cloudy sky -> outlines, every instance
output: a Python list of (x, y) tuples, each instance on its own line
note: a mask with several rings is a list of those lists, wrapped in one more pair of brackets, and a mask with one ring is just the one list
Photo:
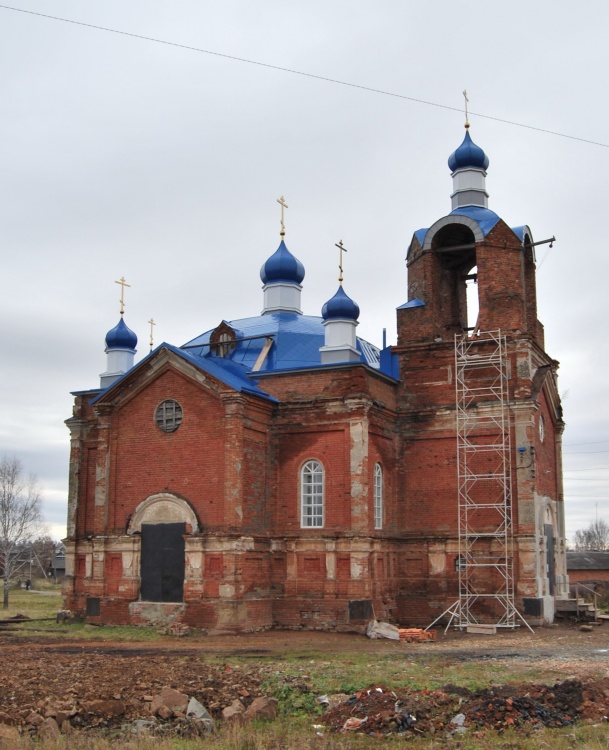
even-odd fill
[(607, 210), (609, 107), (607, 96), (609, 5), (605, 1), (513, 0), (509, 3), (390, 0), (309, 0), (300, 3), (260, 0), (14, 0), (23, 12), (0, 5), (0, 211), (1, 275), (0, 453), (15, 455), (40, 479), (46, 519), (55, 538), (64, 536), (69, 442), (64, 420), (71, 415), (71, 391), (97, 387), (105, 367), (104, 336), (118, 322), (121, 275), (132, 285), (126, 292), (126, 322), (139, 336), (138, 358), (149, 351), (149, 318), (156, 320), (155, 341), (180, 344), (225, 320), (259, 314), (263, 302), (258, 268), (279, 244), (279, 195), (286, 197), (287, 245), (305, 265), (303, 312), (315, 315), (337, 287), (336, 241), (345, 242), (345, 288), (361, 307), (359, 335), (379, 345), (386, 327), (389, 343), (395, 341), (395, 308), (407, 300), (405, 253), (413, 232), (450, 212), (451, 181), (446, 159), (463, 139), (463, 88), (469, 92), (471, 135), (490, 157), (487, 185), (490, 206), (511, 226), (529, 224), (537, 241), (557, 235), (556, 245), (538, 247), (539, 315), (545, 326), (547, 350), (561, 363), (559, 387), (564, 399), (567, 535), (598, 517), (609, 519), (609, 404), (606, 385), (609, 360), (605, 324), (609, 317), (609, 251), (600, 227)]

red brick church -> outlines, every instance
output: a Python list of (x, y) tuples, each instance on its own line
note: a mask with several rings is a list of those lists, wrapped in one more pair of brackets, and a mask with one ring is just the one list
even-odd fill
[[(397, 343), (381, 350), (355, 335), (360, 310), (341, 284), (317, 317), (300, 310), (305, 268), (284, 243), (283, 217), (280, 247), (262, 264), (263, 313), (246, 319), (225, 320), (181, 347), (164, 343), (134, 365), (137, 338), (122, 318), (106, 337), (107, 368), (97, 389), (76, 392), (73, 416), (67, 420), (71, 441), (65, 605), (91, 622), (133, 624), (180, 622), (200, 629), (237, 631), (271, 627), (350, 629), (374, 617), (408, 625), (428, 625), (437, 618), (463, 628), (481, 622), (505, 627), (553, 621), (556, 600), (567, 596), (561, 456), (562, 415), (556, 382), (557, 364), (544, 350), (543, 329), (536, 312), (535, 244), (528, 226), (510, 227), (489, 208), (485, 183), (488, 158), (466, 132), (463, 142), (448, 159), (453, 181), (452, 210), (428, 228), (414, 232), (407, 254), (408, 300), (397, 308)], [(467, 300), (477, 292), (476, 320)]]

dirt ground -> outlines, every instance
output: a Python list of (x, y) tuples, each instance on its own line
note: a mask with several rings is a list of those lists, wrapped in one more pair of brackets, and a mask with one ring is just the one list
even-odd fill
[[(42, 631), (25, 637), (11, 627), (0, 629), (0, 724), (32, 731), (45, 720), (52, 719), (62, 731), (95, 726), (112, 727), (150, 716), (151, 701), (165, 685), (197, 698), (217, 720), (225, 708), (238, 699), (245, 707), (264, 692), (260, 686), (273, 670), (273, 660), (280, 660), (288, 653), (313, 651), (339, 662), (341, 654), (355, 651), (372, 655), (443, 656), (451, 662), (467, 662), (528, 665), (556, 674), (567, 686), (555, 691), (527, 686), (518, 692), (469, 694), (447, 685), (440, 691), (396, 695), (381, 686), (369, 686), (347, 704), (330, 708), (325, 720), (329, 728), (340, 730), (350, 718), (356, 731), (362, 718), (370, 731), (408, 730), (418, 713), (419, 731), (445, 726), (458, 709), (467, 713), (466, 723), (489, 727), (497, 723), (518, 723), (522, 717), (537, 716), (539, 721), (569, 722), (580, 716), (602, 722), (609, 713), (609, 622), (583, 633), (578, 624), (565, 624), (536, 629), (532, 634), (525, 627), (491, 636), (439, 630), (436, 642), (420, 644), (369, 639), (360, 635), (319, 632), (272, 631), (242, 635), (165, 638), (143, 644), (111, 641), (58, 640)], [(208, 657), (248, 656), (247, 663), (228, 667), (221, 659), (204, 660)]]

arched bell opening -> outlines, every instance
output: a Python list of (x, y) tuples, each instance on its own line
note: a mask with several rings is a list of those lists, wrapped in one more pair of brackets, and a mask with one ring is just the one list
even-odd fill
[(432, 241), (432, 251), (439, 260), (441, 298), (446, 328), (458, 333), (473, 332), (477, 327), (479, 305), (477, 281), (476, 239), (473, 231), (467, 225), (460, 223), (443, 225), (435, 234)]

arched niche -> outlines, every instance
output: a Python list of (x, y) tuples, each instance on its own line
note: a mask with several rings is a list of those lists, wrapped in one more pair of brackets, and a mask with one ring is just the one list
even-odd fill
[(185, 523), (187, 533), (197, 533), (199, 529), (198, 521), (194, 511), (188, 502), (170, 493), (160, 493), (150, 496), (138, 505), (129, 523), (127, 534), (141, 533), (142, 524), (153, 525), (160, 524)]

